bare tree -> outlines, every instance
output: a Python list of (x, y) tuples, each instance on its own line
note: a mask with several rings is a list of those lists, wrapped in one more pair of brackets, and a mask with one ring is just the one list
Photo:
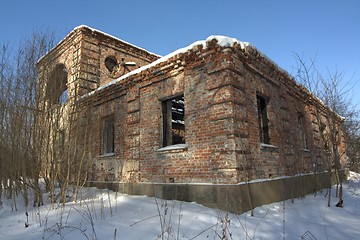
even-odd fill
[(8, 197), (12, 197), (16, 194), (21, 193), (24, 195), (25, 203), (27, 206), (29, 201), (27, 192), (28, 187), (39, 188), (38, 178), (37, 164), (33, 146), (34, 120), (37, 113), (36, 104), (37, 80), (37, 73), (35, 65), (39, 58), (48, 51), (53, 44), (54, 35), (48, 31), (34, 31), (33, 35), (21, 41), (18, 48), (13, 51), (9, 44), (2, 46), (1, 53), (1, 65), (0, 69), (1, 73), (0, 84), (1, 88), (0, 105), (0, 147), (1, 153), (0, 161), (1, 169), (0, 180), (3, 186), (8, 193)]
[[(78, 197), (79, 188), (85, 184), (90, 166), (91, 157), (90, 152), (91, 125), (92, 113), (89, 109), (91, 106), (91, 102), (81, 102), (75, 94), (76, 90), (74, 86), (70, 85), (68, 80), (71, 76), (71, 72), (66, 68), (65, 64), (54, 61), (50, 59), (40, 66), (40, 71), (37, 106), (39, 112), (36, 118), (35, 125), (36, 136), (34, 141), (38, 160), (41, 171), (40, 174), (45, 180), (47, 189), (50, 193), (52, 203), (58, 201), (65, 203), (70, 190), (69, 187), (74, 185), (74, 200), (76, 201)], [(59, 194), (54, 190), (58, 187), (60, 188)]]
[[(321, 74), (316, 68), (315, 60), (311, 59), (309, 64), (305, 61), (297, 54), (295, 56), (298, 64), (297, 71), (297, 80), (304, 85), (318, 97), (323, 101), (326, 106), (320, 111), (316, 110), (316, 120), (319, 127), (319, 131), (323, 145), (323, 154), (327, 159), (329, 173), (334, 169), (338, 185), (340, 185), (339, 199), (339, 206), (342, 206), (342, 189), (343, 175), (340, 170), (344, 167), (344, 158), (349, 151), (349, 146), (354, 146), (355, 144), (349, 140), (357, 139), (359, 126), (358, 113), (355, 106), (352, 105), (349, 92), (351, 88), (351, 81), (344, 81), (343, 74), (337, 71), (332, 72), (328, 71), (327, 75)], [(330, 207), (330, 193), (328, 204)], [(346, 140), (351, 144), (345, 144)]]
[[(67, 90), (69, 84), (67, 80), (70, 73), (65, 69), (65, 65), (54, 63), (50, 60), (46, 64), (45, 70), (38, 72), (36, 65), (40, 58), (48, 52), (54, 45), (55, 33), (48, 31), (34, 31), (32, 35), (22, 40), (17, 48), (13, 48), (8, 44), (4, 44), (0, 50), (0, 196), (4, 193), (10, 198), (14, 199), (12, 209), (16, 209), (15, 195), (20, 194), (24, 196), (26, 207), (30, 201), (28, 194), (29, 187), (34, 190), (33, 206), (42, 204), (42, 191), (39, 184), (41, 177), (46, 183), (46, 190), (50, 194), (52, 202), (59, 201), (64, 203), (67, 199), (70, 184), (74, 184), (75, 199), (78, 198), (79, 188), (84, 185), (88, 176), (87, 172), (91, 158), (90, 143), (91, 133), (90, 129), (91, 113), (88, 109), (92, 103), (80, 104), (74, 96), (69, 98)], [(60, 187), (60, 194), (55, 191), (56, 187)]]

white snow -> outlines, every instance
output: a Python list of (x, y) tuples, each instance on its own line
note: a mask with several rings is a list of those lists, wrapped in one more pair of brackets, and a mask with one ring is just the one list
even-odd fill
[(134, 62), (125, 62), (125, 64), (123, 65), (128, 66), (136, 66), (136, 63)]
[[(11, 201), (3, 196), (2, 200), (3, 204), (0, 208), (0, 239), (27, 239), (31, 240), (40, 239), (219, 239), (225, 232), (230, 239), (301, 239), (302, 235), (308, 232), (306, 239), (310, 239), (310, 233), (318, 239), (336, 240), (341, 239), (360, 239), (360, 174), (351, 173), (350, 180), (344, 183), (344, 208), (338, 208), (334, 206), (338, 201), (334, 194), (336, 190), (332, 189), (331, 207), (327, 207), (326, 189), (314, 195), (309, 195), (302, 199), (295, 199), (294, 204), (289, 200), (256, 208), (252, 217), (249, 212), (239, 215), (208, 208), (195, 203), (168, 201), (142, 196), (130, 196), (93, 188), (83, 188), (84, 200), (80, 203), (68, 202), (64, 206), (56, 205), (53, 209), (49, 203), (38, 208), (31, 207), (27, 209), (29, 227), (25, 228), (26, 213), (21, 196), (16, 199), (18, 211), (11, 211)], [(48, 201), (46, 193), (43, 198)]]
[(273, 145), (269, 144), (262, 143), (261, 142), (260, 147), (265, 148), (269, 148), (278, 149), (278, 146)]
[(171, 145), (158, 149), (157, 151), (161, 152), (162, 151), (180, 150), (182, 150), (188, 148), (188, 145), (186, 144), (174, 144), (176, 145)]
[(215, 35), (211, 35), (213, 36), (209, 36), (206, 40), (204, 44), (203, 42), (203, 47), (206, 48), (206, 42), (210, 42), (215, 39), (216, 41), (217, 39), (217, 44), (222, 47), (231, 47), (236, 43), (240, 45), (241, 49), (243, 49), (250, 45), (250, 43), (248, 42), (244, 42), (240, 41), (235, 38), (225, 37), (227, 36)]

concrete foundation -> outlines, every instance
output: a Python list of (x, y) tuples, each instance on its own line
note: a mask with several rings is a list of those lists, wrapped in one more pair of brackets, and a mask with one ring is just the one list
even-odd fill
[[(144, 195), (169, 200), (175, 200), (200, 203), (205, 206), (239, 214), (256, 207), (274, 202), (277, 202), (293, 198), (297, 198), (317, 191), (324, 188), (327, 188), (336, 183), (335, 174), (326, 173), (302, 175), (304, 176), (287, 177), (247, 183), (233, 184), (190, 184), (168, 183), (130, 183), (108, 182), (93, 181), (87, 184), (100, 188), (105, 188), (131, 195)], [(343, 172), (345, 179), (349, 172), (346, 170)]]

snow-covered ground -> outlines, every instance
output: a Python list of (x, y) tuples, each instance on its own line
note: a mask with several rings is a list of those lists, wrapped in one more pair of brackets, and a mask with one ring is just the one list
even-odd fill
[[(240, 216), (208, 208), (195, 203), (168, 201), (142, 196), (130, 196), (93, 188), (84, 188), (83, 193), (86, 199), (80, 202), (68, 202), (65, 206), (57, 205), (53, 207), (49, 204), (36, 208), (25, 209), (21, 197), (16, 200), (18, 211), (12, 211), (13, 202), (3, 197), (0, 209), (0, 239), (127, 239), (227, 239), (222, 237), (226, 235), (228, 239), (356, 239), (360, 239), (360, 174), (351, 173), (351, 177), (344, 185), (344, 207), (340, 208), (333, 206), (339, 201), (334, 195), (336, 189), (332, 190), (331, 207), (327, 207), (327, 191), (318, 192), (315, 196), (310, 194), (303, 199), (296, 199), (292, 204), (290, 200), (255, 208), (253, 218), (248, 211)], [(25, 223), (29, 223), (29, 227), (25, 227)]]

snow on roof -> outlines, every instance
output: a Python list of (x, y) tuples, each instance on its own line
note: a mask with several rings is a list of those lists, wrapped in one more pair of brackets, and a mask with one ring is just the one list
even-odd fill
[(226, 37), (227, 36), (211, 35), (213, 36), (209, 36), (206, 40), (203, 40), (197, 41), (187, 46), (188, 47), (181, 48), (167, 55), (162, 57), (155, 61), (147, 65), (143, 66), (128, 73), (123, 75), (120, 77), (100, 87), (89, 93), (82, 96), (82, 98), (93, 94), (96, 92), (108, 87), (121, 81), (122, 80), (139, 73), (154, 66), (158, 64), (166, 61), (172, 57), (179, 54), (184, 53), (185, 53), (190, 50), (196, 46), (202, 46), (204, 50), (205, 49), (207, 48), (207, 43), (213, 41), (213, 40), (217, 40), (217, 44), (221, 47), (231, 47), (235, 44), (239, 44), (241, 48), (242, 49), (243, 49), (248, 46), (250, 46), (250, 43), (240, 41), (234, 38)]

